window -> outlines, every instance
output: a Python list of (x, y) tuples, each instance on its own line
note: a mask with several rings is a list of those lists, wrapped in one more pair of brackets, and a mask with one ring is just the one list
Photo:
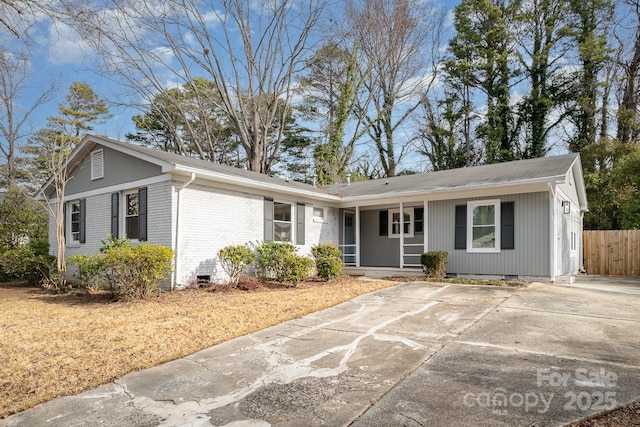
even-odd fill
[[(289, 242), (298, 245), (305, 245), (305, 219), (306, 206), (302, 203), (295, 203), (295, 215), (293, 209), (294, 205), (292, 203), (276, 202), (271, 198), (264, 198), (264, 241)], [(295, 233), (295, 243), (293, 239)], [(293, 219), (295, 216), (295, 224)]]
[(401, 226), (400, 214), (400, 209), (389, 210), (389, 237), (399, 237), (401, 228), (399, 227), (403, 226), (403, 231), (404, 237), (413, 237), (414, 233), (413, 220), (414, 211), (413, 208), (404, 208), (403, 211), (403, 220)]
[(135, 193), (129, 193), (125, 195), (125, 233), (127, 238), (132, 239), (139, 239), (139, 195), (136, 191)]
[(314, 220), (319, 220), (319, 222), (321, 222), (325, 220), (325, 209), (322, 207), (313, 207), (313, 214)]
[(80, 201), (70, 202), (70, 212), (71, 210), (70, 219), (70, 226), (71, 242), (80, 242), (80, 224), (81, 214), (80, 205)]
[(273, 230), (274, 236), (274, 241), (291, 242), (292, 240), (292, 213), (291, 204), (278, 202), (274, 202)]
[(104, 177), (103, 149), (95, 151), (91, 153), (91, 180), (99, 179)]
[(468, 202), (469, 215), (467, 217), (467, 250), (470, 252), (499, 252), (501, 247), (497, 244), (500, 240), (500, 200), (481, 200), (483, 201)]
[(75, 244), (85, 243), (86, 227), (86, 199), (79, 199), (81, 200), (71, 201), (63, 206), (64, 212), (64, 230), (66, 243)]
[(484, 200), (482, 201), (472, 201), (467, 204), (468, 213), (467, 218), (467, 252), (500, 252), (500, 200)]
[(490, 252), (497, 253), (502, 250), (515, 249), (515, 203), (511, 201), (501, 202), (497, 200), (482, 200), (469, 202), (465, 205), (455, 205), (455, 212), (454, 249), (467, 250), (467, 252)]

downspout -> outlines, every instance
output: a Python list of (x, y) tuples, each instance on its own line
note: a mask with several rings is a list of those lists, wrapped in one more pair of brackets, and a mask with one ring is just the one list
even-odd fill
[(549, 215), (550, 227), (550, 281), (555, 283), (555, 278), (557, 270), (557, 241), (556, 234), (557, 230), (556, 217), (556, 198), (555, 189), (552, 183), (548, 182), (548, 186), (550, 198), (549, 199), (549, 207), (550, 211)]
[(179, 259), (180, 261), (180, 197), (181, 191), (194, 182), (196, 176), (195, 172), (192, 172), (189, 180), (182, 185), (176, 188), (177, 193), (176, 212), (176, 222), (175, 243), (174, 266), (174, 276), (171, 285), (171, 290), (174, 290), (175, 286), (177, 283), (178, 275), (180, 264)]

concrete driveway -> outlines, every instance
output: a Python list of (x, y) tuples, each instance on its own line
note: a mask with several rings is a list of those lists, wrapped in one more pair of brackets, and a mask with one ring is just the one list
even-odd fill
[(279, 425), (294, 426), (395, 426), (562, 425), (640, 398), (640, 281), (591, 280), (568, 285), (534, 284), (524, 289), (478, 286), (408, 283), (356, 298), (344, 304), (218, 345), (185, 358), (130, 375), (76, 396), (60, 398), (0, 421), (0, 426), (259, 426)]

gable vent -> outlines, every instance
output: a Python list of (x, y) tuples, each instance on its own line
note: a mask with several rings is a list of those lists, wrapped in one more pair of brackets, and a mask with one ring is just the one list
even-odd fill
[(95, 151), (91, 153), (91, 180), (99, 179), (104, 177), (103, 149)]

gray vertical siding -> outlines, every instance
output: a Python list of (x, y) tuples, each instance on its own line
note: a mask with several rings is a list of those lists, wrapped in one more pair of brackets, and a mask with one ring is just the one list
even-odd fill
[[(103, 152), (104, 160), (104, 177), (96, 180), (91, 180), (91, 156), (87, 155), (73, 171), (73, 177), (67, 184), (65, 190), (65, 194), (70, 195), (92, 190), (100, 189), (111, 185), (115, 185), (152, 177), (157, 176), (162, 174), (161, 167), (159, 166), (114, 150), (105, 147)], [(96, 145), (96, 149), (101, 148)]]
[(549, 276), (550, 272), (549, 233), (549, 194), (545, 192), (500, 196), (501, 201), (513, 201), (515, 212), (515, 250), (503, 250), (499, 253), (468, 253), (464, 250), (454, 250), (454, 214), (456, 205), (465, 204), (470, 200), (480, 200), (489, 198), (451, 200), (430, 202), (428, 219), (429, 239), (429, 250), (448, 251), (448, 261), (447, 272), (461, 274), (510, 275), (525, 276)]
[[(399, 267), (400, 263), (400, 259), (399, 238), (390, 238), (387, 236), (379, 236), (379, 210), (368, 210), (366, 211), (360, 211), (360, 227), (361, 231), (360, 235), (361, 243), (361, 265), (366, 266), (389, 267)], [(413, 238), (405, 238), (405, 243), (423, 243), (424, 239), (423, 234), (415, 234)], [(405, 263), (419, 263), (419, 257), (405, 257)], [(419, 248), (406, 248), (406, 253), (414, 253), (421, 252)]]

